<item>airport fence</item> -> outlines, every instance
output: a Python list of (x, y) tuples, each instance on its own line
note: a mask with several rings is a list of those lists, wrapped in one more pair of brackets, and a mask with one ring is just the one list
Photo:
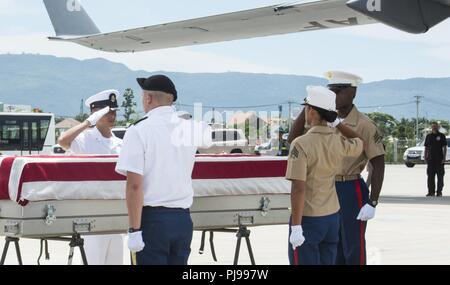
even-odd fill
[(404, 158), (403, 158), (405, 151), (409, 148), (417, 146), (418, 140), (396, 139), (385, 140), (384, 142), (386, 153), (385, 159), (386, 163), (393, 164), (403, 164), (404, 162)]

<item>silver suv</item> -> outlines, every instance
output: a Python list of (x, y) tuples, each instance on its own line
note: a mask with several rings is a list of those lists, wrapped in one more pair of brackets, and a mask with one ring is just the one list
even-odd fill
[[(425, 153), (425, 140), (421, 142), (421, 143), (414, 147), (408, 148), (405, 152), (403, 156), (403, 161), (404, 159), (405, 164), (408, 168), (412, 168), (413, 167), (417, 164), (425, 164), (425, 161), (424, 157)], [(450, 137), (447, 137), (447, 142), (448, 148), (447, 155), (446, 159), (447, 163), (450, 163)]]
[(212, 146), (209, 148), (199, 148), (198, 151), (199, 154), (219, 154), (223, 153), (228, 154), (253, 154), (255, 151), (255, 146), (251, 146), (248, 141), (241, 129), (212, 129)]

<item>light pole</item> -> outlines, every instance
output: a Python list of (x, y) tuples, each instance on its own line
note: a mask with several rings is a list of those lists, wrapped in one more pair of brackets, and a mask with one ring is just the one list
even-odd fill
[(419, 140), (419, 107), (421, 102), (420, 99), (424, 97), (422, 96), (416, 95), (418, 96), (414, 96), (416, 99), (416, 142), (420, 141)]

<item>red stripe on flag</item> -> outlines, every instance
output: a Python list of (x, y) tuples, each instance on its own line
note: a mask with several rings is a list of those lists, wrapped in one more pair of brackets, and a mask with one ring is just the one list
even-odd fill
[[(22, 156), (19, 157), (23, 158), (42, 158), (46, 159), (48, 158), (57, 159), (78, 158), (117, 158), (120, 156), (118, 155), (89, 155), (85, 154), (87, 155), (42, 155)], [(261, 155), (253, 154), (197, 154), (196, 157), (200, 158), (205, 157), (209, 157), (213, 158), (216, 157), (221, 158), (225, 157), (227, 158), (254, 157), (262, 157)]]
[(115, 172), (116, 162), (58, 162), (43, 162), (37, 163), (33, 162), (25, 165), (22, 172), (21, 179), (21, 183), (30, 182), (57, 181), (116, 181), (125, 180), (125, 177)]
[(228, 179), (251, 178), (283, 177), (285, 176), (287, 165), (287, 161), (247, 161), (225, 162), (197, 162), (194, 166), (192, 177), (194, 179)]
[(239, 157), (237, 158), (244, 157), (261, 157), (261, 155), (251, 154), (197, 154), (196, 156), (197, 158), (208, 157), (216, 157), (220, 158), (225, 157), (230, 158), (234, 158)]
[(31, 182), (58, 181), (80, 181), (81, 184), (84, 181), (120, 181), (125, 180), (125, 177), (115, 172), (116, 162), (88, 163), (60, 163), (54, 162), (52, 163), (29, 163), (24, 166), (19, 182), (17, 200), (18, 203), (21, 198), (22, 189), (23, 183)]
[[(19, 179), (18, 200), (20, 197), (23, 183), (52, 181), (59, 182), (78, 181), (81, 183), (84, 181), (124, 181), (125, 177), (115, 172), (116, 162), (60, 162), (41, 162), (31, 161), (25, 165), (20, 176), (14, 179)], [(263, 160), (261, 161), (215, 161), (208, 162), (200, 161), (195, 163), (192, 175), (192, 179), (234, 179), (257, 178), (284, 177), (286, 172), (287, 164), (287, 160)], [(18, 157), (6, 157), (2, 163), (2, 172), (0, 175), (0, 199), (10, 199), (8, 189), (11, 167), (14, 160)], [(86, 158), (86, 156), (77, 156), (77, 158)], [(49, 155), (48, 158), (57, 158)], [(100, 158), (106, 156), (97, 156)], [(39, 158), (47, 158), (42, 156)], [(66, 156), (65, 159), (70, 158)]]
[[(364, 222), (360, 220), (360, 265), (365, 265), (365, 251), (364, 232)], [(358, 204), (359, 209), (361, 209), (363, 206), (362, 192), (361, 189), (360, 180), (356, 180), (358, 181), (355, 181), (356, 185), (356, 189)]]
[(33, 155), (29, 156), (21, 156), (17, 158), (24, 158), (43, 159), (67, 159), (76, 158), (80, 159), (80, 158), (84, 159), (91, 158), (117, 158), (120, 156), (116, 155)]
[[(21, 182), (64, 181), (116, 181), (125, 180), (125, 177), (115, 172), (116, 162), (50, 162), (33, 162), (25, 165), (22, 172), (21, 178)], [(284, 177), (287, 165), (287, 161), (238, 161), (234, 162), (195, 162), (192, 179), (224, 179), (257, 178)]]
[(294, 252), (294, 265), (299, 265), (299, 247), (296, 247), (295, 251)]
[(11, 170), (14, 161), (16, 157), (5, 157), (2, 161), (0, 167), (0, 200), (8, 200), (10, 199), (9, 192), (9, 182)]

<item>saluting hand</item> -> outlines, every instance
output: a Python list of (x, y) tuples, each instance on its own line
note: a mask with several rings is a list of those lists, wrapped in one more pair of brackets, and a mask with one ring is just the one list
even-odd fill
[(87, 120), (90, 124), (91, 126), (95, 126), (100, 119), (110, 112), (110, 107), (108, 106), (98, 111), (93, 113)]

